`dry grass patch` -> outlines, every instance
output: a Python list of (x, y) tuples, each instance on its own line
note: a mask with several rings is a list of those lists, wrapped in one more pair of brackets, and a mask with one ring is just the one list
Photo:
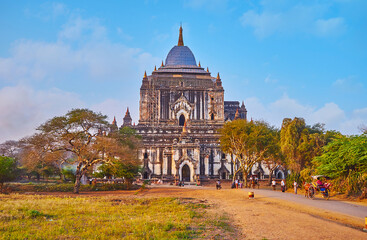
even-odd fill
[[(127, 239), (190, 239), (194, 238), (209, 239), (215, 238), (207, 234), (208, 229), (216, 232), (223, 232), (222, 239), (228, 238), (225, 232), (229, 229), (222, 229), (222, 223), (215, 222), (215, 217), (206, 210), (211, 207), (204, 202), (193, 199), (159, 198), (120, 197), (116, 196), (66, 197), (12, 194), (0, 196), (0, 239)], [(218, 221), (223, 222), (220, 216)]]

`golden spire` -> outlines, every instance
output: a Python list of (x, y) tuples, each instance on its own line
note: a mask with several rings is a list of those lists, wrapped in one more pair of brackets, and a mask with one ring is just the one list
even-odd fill
[(198, 66), (201, 67), (200, 60)]
[(158, 71), (157, 70), (155, 65), (154, 71)]
[(162, 59), (161, 67), (164, 67), (164, 64)]
[(184, 124), (182, 131), (182, 134), (186, 134), (187, 132), (187, 127), (186, 129), (187, 125), (187, 121), (185, 121)]
[(209, 71), (208, 66), (206, 71), (209, 73)]
[(145, 70), (144, 77), (145, 78), (147, 78), (147, 75)]
[(176, 46), (184, 46), (183, 40), (182, 29), (183, 31), (182, 26), (180, 26), (179, 33), (180, 31), (179, 36), (178, 45)]
[(112, 123), (113, 125), (117, 125), (117, 124), (116, 120), (115, 115)]
[(217, 78), (217, 80), (220, 80), (220, 76), (218, 71)]

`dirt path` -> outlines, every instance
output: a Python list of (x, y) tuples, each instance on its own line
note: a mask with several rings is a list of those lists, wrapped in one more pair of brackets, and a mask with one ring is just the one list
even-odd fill
[[(294, 204), (290, 202), (282, 200), (276, 200), (260, 196), (250, 200), (248, 198), (247, 192), (234, 189), (226, 189), (218, 190), (207, 188), (197, 188), (157, 187), (153, 187), (138, 193), (122, 191), (113, 192), (83, 193), (79, 196), (98, 196), (111, 195), (123, 197), (168, 197), (191, 198), (206, 200), (217, 212), (226, 213), (232, 220), (234, 225), (238, 228), (241, 233), (237, 239), (324, 239), (367, 239), (367, 233), (357, 229), (346, 226), (337, 222), (352, 222), (356, 219), (356, 224), (359, 224), (359, 219), (351, 217), (344, 218), (336, 214), (322, 211)], [(359, 225), (363, 227), (364, 221)], [(58, 195), (64, 195), (60, 193), (54, 193)]]
[[(255, 195), (259, 195), (270, 198), (274, 198), (287, 201), (290, 201), (308, 206), (319, 208), (326, 210), (348, 215), (360, 218), (362, 221), (367, 215), (367, 206), (360, 205), (348, 203), (331, 199), (327, 200), (323, 199), (320, 195), (316, 196), (314, 200), (306, 198), (301, 194), (296, 195), (288, 192), (284, 193), (277, 191), (257, 189), (251, 189), (251, 191), (254, 191)], [(249, 192), (248, 189), (243, 191)]]
[(213, 204), (217, 211), (224, 211), (232, 218), (235, 225), (241, 230), (242, 234), (241, 238), (248, 239), (348, 239), (367, 239), (367, 234), (359, 230), (348, 227), (332, 221), (323, 219), (319, 216), (314, 216), (309, 213), (300, 211), (296, 208), (292, 208), (278, 204), (277, 202), (268, 201), (264, 198), (248, 200), (247, 192), (232, 189), (223, 189), (219, 191), (206, 189), (205, 190), (184, 188), (152, 188), (142, 194), (145, 196), (165, 196), (188, 197), (204, 199)]

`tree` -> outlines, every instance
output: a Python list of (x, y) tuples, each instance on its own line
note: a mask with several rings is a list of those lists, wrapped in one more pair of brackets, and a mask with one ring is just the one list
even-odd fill
[(108, 132), (111, 126), (106, 120), (106, 116), (87, 109), (73, 109), (63, 116), (52, 118), (37, 128), (41, 137), (44, 138), (42, 145), (46, 153), (64, 153), (68, 152), (74, 155), (74, 158), (69, 159), (69, 164), (76, 164), (74, 193), (79, 193), (82, 176), (86, 174), (95, 164), (102, 163), (111, 163), (117, 160), (133, 164), (139, 164), (134, 155), (130, 154), (128, 147), (122, 144), (119, 140), (117, 135)]
[(281, 166), (284, 165), (284, 157), (281, 151), (280, 144), (280, 131), (277, 129), (273, 129), (273, 133), (272, 142), (267, 153), (262, 162), (268, 168), (269, 172), (269, 178), (268, 185), (271, 185), (273, 174), (276, 169)]
[(313, 158), (321, 154), (322, 148), (330, 139), (334, 132), (326, 132), (329, 134), (324, 134), (324, 125), (319, 123), (312, 126), (306, 126), (304, 118), (294, 118), (293, 120), (289, 118), (284, 118), (282, 124), (280, 141), (281, 145), (281, 150), (285, 158), (286, 163), (288, 168), (292, 170), (294, 173), (299, 174), (301, 170), (310, 165)]
[(325, 175), (332, 178), (334, 182), (334, 187), (341, 192), (347, 192), (347, 194), (359, 194), (363, 193), (367, 198), (367, 135), (363, 134), (359, 136), (341, 136), (323, 147), (323, 154), (315, 158), (313, 161), (316, 167), (317, 174)]
[(236, 171), (233, 178), (234, 180), (236, 174), (241, 170), (244, 176), (245, 184), (247, 187), (247, 177), (255, 163), (259, 162), (265, 158), (269, 152), (274, 142), (273, 139), (273, 128), (266, 123), (261, 121), (253, 121), (249, 122), (245, 120), (241, 119), (226, 123), (220, 131), (220, 140), (221, 148), (224, 153), (234, 155), (233, 160), (235, 164), (238, 160), (239, 167)]
[(13, 158), (2, 156), (0, 156), (0, 192), (2, 192), (4, 183), (7, 182), (11, 181), (17, 178), (18, 169), (17, 166), (16, 160)]
[(19, 155), (21, 152), (23, 146), (21, 141), (8, 140), (0, 144), (0, 155), (5, 156), (12, 158), (17, 159)]
[(21, 165), (25, 168), (29, 179), (34, 174), (39, 182), (41, 176), (48, 177), (54, 175), (60, 175), (62, 170), (61, 166), (64, 161), (63, 155), (66, 153), (61, 151), (53, 152), (48, 151), (48, 143), (53, 140), (46, 135), (37, 133), (30, 137), (22, 139), (21, 141), (23, 148), (19, 157)]

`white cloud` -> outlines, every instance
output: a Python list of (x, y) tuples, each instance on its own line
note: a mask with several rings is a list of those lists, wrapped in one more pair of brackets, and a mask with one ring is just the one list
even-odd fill
[[(18, 139), (34, 132), (36, 127), (51, 117), (62, 115), (72, 108), (81, 107), (88, 107), (96, 111), (100, 111), (111, 118), (118, 113), (117, 120), (121, 122), (127, 106), (130, 107), (133, 120), (137, 122), (138, 101), (132, 104), (129, 100), (133, 95), (135, 90), (139, 88), (140, 80), (144, 71), (160, 61), (149, 53), (137, 48), (131, 48), (119, 43), (114, 43), (109, 40), (106, 33), (106, 28), (96, 19), (84, 19), (79, 16), (73, 16), (60, 30), (57, 41), (49, 42), (26, 40), (15, 41), (12, 46), (9, 57), (0, 58), (0, 142), (11, 139)], [(48, 89), (48, 86), (57, 84), (60, 89)], [(113, 97), (109, 92), (114, 90)], [(47, 90), (37, 90), (41, 87)]]
[(318, 123), (325, 123), (326, 129), (340, 131), (344, 134), (360, 134), (359, 127), (367, 124), (367, 108), (353, 110), (353, 114), (348, 115), (336, 104), (332, 102), (324, 104), (321, 108), (305, 105), (294, 99), (289, 98), (286, 94), (279, 99), (268, 104), (263, 103), (257, 98), (253, 97), (245, 100), (245, 104), (248, 111), (248, 117), (254, 119), (262, 119), (280, 128), (284, 118), (302, 117), (306, 120), (306, 124), (311, 125)]
[(277, 33), (308, 33), (320, 36), (328, 36), (342, 33), (346, 27), (346, 25), (343, 18), (339, 17), (331, 18), (322, 18), (327, 12), (328, 6), (319, 4), (307, 5), (300, 5), (302, 4), (293, 5), (293, 2), (289, 2), (282, 7), (274, 6), (272, 1), (262, 1), (262, 11), (249, 10), (240, 17), (240, 21), (244, 27), (250, 27), (254, 29), (254, 34), (261, 39)]
[(74, 17), (70, 18), (68, 22), (62, 26), (62, 30), (59, 33), (59, 38), (61, 39), (74, 40), (82, 40), (86, 39), (97, 40), (104, 39), (106, 36), (106, 28), (100, 24), (98, 19), (85, 19), (79, 16)]
[(326, 36), (331, 35), (338, 34), (344, 31), (346, 27), (346, 25), (343, 18), (337, 17), (339, 18), (321, 19), (316, 20), (315, 25), (315, 30), (318, 35), (322, 36)]
[[(154, 57), (149, 53), (137, 48), (131, 48), (119, 43), (112, 43), (106, 38), (104, 27), (100, 25), (93, 20), (85, 20), (78, 17), (63, 27), (59, 34), (59, 40), (55, 42), (43, 42), (27, 40), (16, 41), (11, 50), (11, 56), (7, 58), (0, 58), (0, 83), (7, 83), (49, 81), (62, 81), (66, 82), (75, 80), (82, 81), (96, 80), (105, 82), (110, 81), (118, 81), (127, 82), (141, 76), (145, 69), (155, 64), (159, 63), (159, 59)], [(84, 39), (82, 45), (74, 44), (79, 39)]]
[(45, 91), (37, 91), (26, 85), (18, 85), (13, 87), (5, 87), (0, 90), (0, 138), (0, 142), (11, 139), (16, 140), (31, 134), (35, 132), (35, 128), (50, 118), (58, 115), (62, 115), (72, 108), (82, 107), (83, 103), (76, 94), (62, 91), (58, 89), (53, 89)]

